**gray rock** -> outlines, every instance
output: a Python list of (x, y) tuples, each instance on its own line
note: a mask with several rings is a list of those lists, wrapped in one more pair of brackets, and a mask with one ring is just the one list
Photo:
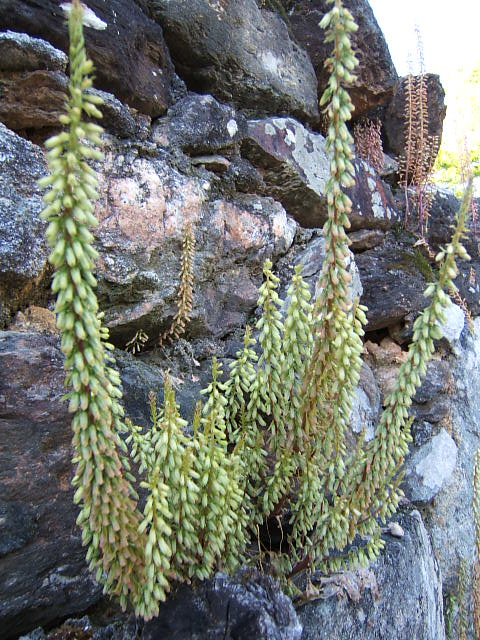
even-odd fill
[(98, 90), (92, 90), (92, 92), (100, 96), (103, 100), (103, 104), (100, 108), (102, 113), (101, 126), (107, 131), (121, 138), (127, 138), (132, 137), (138, 140), (146, 139), (150, 131), (150, 118), (142, 114), (138, 114), (127, 106), (121, 103), (113, 94)]
[[(325, 240), (322, 234), (319, 236), (313, 235), (311, 239), (307, 242), (305, 248), (299, 250), (295, 248), (292, 256), (289, 256), (295, 265), (302, 264), (302, 275), (304, 279), (309, 285), (313, 301), (318, 296), (319, 290), (317, 286), (322, 267), (323, 261), (325, 257)], [(353, 254), (349, 253), (346, 262), (347, 270), (351, 277), (351, 281), (349, 285), (349, 295), (351, 300), (362, 297), (363, 291), (362, 285), (358, 269)], [(289, 278), (284, 279), (285, 281), (283, 285), (284, 290), (288, 289)]]
[(408, 458), (403, 486), (406, 497), (414, 502), (426, 503), (431, 501), (451, 479), (456, 466), (458, 449), (452, 437), (442, 428), (429, 442), (420, 447)]
[(207, 0), (192, 0), (176, 2), (165, 0), (147, 0), (146, 4), (161, 25), (178, 73), (185, 81), (189, 89), (201, 93), (208, 93), (225, 102), (230, 102), (243, 111), (259, 116), (274, 113), (291, 115), (309, 121), (318, 117), (316, 78), (309, 57), (290, 37), (287, 27), (280, 17), (273, 13), (261, 10), (254, 0), (226, 0), (222, 2), (211, 2)]
[(358, 386), (355, 392), (350, 420), (350, 427), (354, 434), (359, 434), (365, 432), (365, 441), (373, 440), (375, 432), (375, 428), (379, 420), (381, 408), (381, 394), (371, 369), (366, 363), (363, 363), (360, 373), (360, 378)]
[(75, 526), (77, 509), (73, 504), (70, 419), (66, 404), (60, 401), (63, 394), (63, 357), (60, 351), (57, 337), (33, 333), (0, 332), (0, 426), (2, 446), (0, 453), (0, 547), (3, 551), (0, 560), (0, 634), (3, 639), (12, 639), (36, 626), (82, 610), (98, 600), (102, 591), (86, 568), (79, 530)]
[(355, 259), (360, 272), (360, 276), (364, 289), (364, 296), (361, 302), (368, 307), (368, 319), (367, 332), (396, 325), (412, 312), (417, 313), (429, 303), (423, 294), (428, 282), (432, 280), (432, 268), (429, 261), (419, 249), (413, 246), (414, 241), (410, 235), (397, 234), (390, 231), (386, 235), (382, 244), (358, 254)]
[(166, 117), (157, 120), (154, 124), (152, 134), (153, 140), (163, 147), (178, 147), (187, 153), (194, 155), (217, 152), (233, 146), (245, 135), (247, 125), (245, 117), (231, 106), (222, 104), (209, 95), (201, 95), (189, 93), (186, 97), (180, 100), (168, 110)]
[(253, 576), (246, 573), (232, 578), (220, 573), (212, 579), (199, 583), (195, 590), (185, 586), (180, 587), (176, 594), (160, 607), (159, 616), (145, 625), (142, 635), (142, 640), (162, 640), (167, 638), (181, 640), (301, 640), (302, 629), (290, 599), (282, 593), (280, 585), (270, 577), (258, 574)]
[(38, 302), (44, 298), (48, 272), (47, 259), (49, 251), (44, 236), (46, 225), (38, 217), (43, 207), (41, 193), (37, 186), (37, 180), (46, 174), (46, 165), (43, 154), (39, 148), (15, 134), (0, 123), (0, 310), (0, 329), (9, 319), (11, 314), (24, 304)]
[[(253, 120), (248, 122), (248, 132), (243, 141), (241, 149), (242, 155), (259, 169), (265, 185), (265, 192), (281, 202), (287, 211), (291, 215), (304, 227), (314, 228), (323, 226), (327, 215), (327, 205), (325, 191), (326, 183), (329, 177), (330, 164), (329, 157), (325, 150), (325, 140), (322, 135), (309, 132), (304, 126), (291, 118), (274, 117), (262, 120)], [(348, 191), (353, 203), (350, 219), (353, 229), (368, 227), (388, 227), (399, 218), (391, 193), (368, 164), (360, 160), (355, 163), (355, 186)]]
[[(385, 534), (386, 548), (379, 558), (372, 564), (369, 573), (337, 579), (338, 588), (334, 589), (335, 581), (329, 590), (344, 598), (331, 597), (306, 604), (297, 611), (303, 629), (302, 640), (351, 640), (355, 638), (366, 640), (393, 638), (400, 640), (445, 640), (442, 594), (441, 574), (432, 549), (427, 532), (417, 511), (404, 514), (400, 513), (394, 518), (404, 530), (404, 536), (400, 538)], [(345, 592), (349, 594), (351, 599), (345, 597)], [(362, 584), (368, 587), (362, 591)]]
[(26, 635), (22, 636), (18, 640), (47, 640), (52, 637), (59, 638), (71, 638), (77, 640), (81, 638), (87, 638), (90, 640), (132, 640), (137, 637), (139, 633), (139, 624), (133, 616), (125, 620), (126, 616), (119, 616), (118, 619), (113, 621), (108, 624), (100, 624), (91, 620), (89, 616), (84, 616), (78, 619), (68, 619), (59, 627), (46, 633), (42, 628), (38, 628)]
[(68, 60), (66, 55), (46, 41), (39, 38), (30, 37), (26, 34), (7, 30), (4, 32), (0, 32), (0, 71), (10, 71), (10, 72), (43, 70), (65, 72)]
[(443, 336), (448, 342), (452, 346), (457, 343), (464, 328), (465, 324), (465, 313), (463, 309), (457, 305), (452, 303), (446, 308), (445, 313), (446, 319), (440, 326)]
[(449, 355), (448, 364), (452, 373), (453, 389), (449, 399), (449, 411), (452, 434), (458, 448), (456, 469), (450, 480), (437, 495), (433, 504), (425, 508), (425, 522), (431, 536), (433, 546), (441, 567), (445, 593), (454, 591), (457, 583), (460, 560), (464, 559), (469, 569), (474, 565), (474, 521), (472, 507), (473, 490), (472, 485), (475, 452), (480, 445), (480, 379), (478, 373), (480, 366), (480, 318), (475, 320), (475, 336), (465, 329), (454, 353)]

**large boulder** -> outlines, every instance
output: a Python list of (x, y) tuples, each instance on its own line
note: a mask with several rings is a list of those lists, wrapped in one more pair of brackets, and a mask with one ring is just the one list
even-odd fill
[[(110, 92), (129, 105), (150, 116), (157, 116), (165, 112), (172, 101), (172, 88), (174, 80), (174, 69), (160, 27), (144, 13), (134, 0), (109, 0), (108, 4), (102, 0), (89, 0), (88, 6), (97, 18), (96, 23), (102, 28), (98, 30), (90, 25), (85, 27), (86, 50), (96, 67), (96, 88)], [(0, 6), (0, 29), (25, 33), (45, 40), (64, 52), (68, 52), (68, 33), (65, 15), (57, 0), (3, 0)]]
[(395, 538), (390, 534), (385, 535), (386, 547), (367, 573), (363, 572), (356, 576), (348, 574), (326, 582), (326, 587), (331, 595), (344, 596), (317, 600), (307, 604), (298, 610), (298, 615), (303, 628), (302, 640), (350, 640), (354, 638), (369, 640), (392, 638), (400, 640), (445, 640), (441, 575), (427, 532), (417, 511), (394, 516), (403, 530), (403, 537)]
[[(378, 108), (386, 106), (390, 101), (395, 83), (398, 77), (383, 34), (378, 25), (368, 0), (344, 0), (344, 6), (350, 10), (359, 28), (353, 36), (353, 47), (359, 59), (355, 82), (349, 91), (355, 107), (354, 119), (375, 113)], [(292, 31), (300, 45), (306, 49), (312, 61), (317, 76), (319, 97), (321, 96), (328, 82), (329, 72), (325, 65), (325, 61), (331, 54), (332, 44), (325, 42), (325, 32), (318, 26), (325, 13), (331, 8), (325, 0), (294, 0), (290, 4), (291, 8), (287, 19), (291, 26)]]
[(281, 205), (271, 199), (248, 195), (226, 198), (216, 195), (212, 187), (212, 174), (205, 172), (205, 177), (189, 176), (172, 167), (165, 156), (141, 157), (134, 149), (123, 153), (111, 149), (100, 169), (99, 199), (95, 205), (99, 224), (95, 232), (97, 248), (100, 254), (96, 267), (99, 299), (114, 340), (122, 346), (140, 327), (153, 338), (160, 334), (175, 314), (181, 256), (181, 246), (185, 224), (192, 223), (196, 241), (194, 260), (194, 299), (189, 334), (193, 336), (220, 337), (243, 325), (256, 305), (264, 260), (268, 257), (278, 257), (287, 251), (293, 241), (296, 227)]
[[(330, 164), (329, 156), (325, 149), (325, 138), (320, 134), (311, 132), (294, 119), (274, 117), (260, 120), (252, 120), (248, 122), (248, 130), (242, 142), (241, 149), (242, 156), (247, 159), (257, 168), (263, 179), (265, 193), (273, 197), (282, 203), (288, 213), (294, 217), (303, 227), (321, 227), (326, 220), (327, 212), (326, 183), (329, 178)], [(362, 160), (356, 160), (355, 165), (355, 185), (348, 191), (353, 203), (350, 219), (353, 229), (382, 227), (387, 228), (397, 221), (399, 216), (391, 192), (381, 180), (372, 167)]]
[(161, 24), (177, 71), (190, 89), (199, 93), (210, 93), (220, 100), (231, 103), (242, 110), (253, 115), (279, 114), (292, 115), (304, 121), (316, 120), (318, 116), (316, 79), (309, 57), (299, 45), (291, 39), (286, 25), (280, 17), (273, 13), (260, 9), (255, 0), (225, 0), (221, 2), (212, 2), (208, 0), (180, 0), (176, 2), (165, 0), (145, 0), (156, 20)]

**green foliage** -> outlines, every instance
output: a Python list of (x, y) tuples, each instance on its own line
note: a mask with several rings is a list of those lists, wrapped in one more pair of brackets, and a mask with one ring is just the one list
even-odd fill
[(101, 127), (83, 122), (82, 115), (97, 117), (101, 115), (97, 107), (102, 102), (97, 96), (85, 92), (92, 84), (90, 77), (93, 67), (85, 55), (80, 4), (75, 1), (70, 20), (70, 80), (66, 114), (60, 117), (67, 130), (47, 141), (50, 175), (41, 181), (41, 186), (51, 188), (44, 198), (47, 205), (41, 216), (48, 221), (47, 238), (52, 250), (49, 260), (55, 269), (52, 288), (57, 295), (56, 310), (58, 327), (62, 333), (61, 348), (65, 355), (66, 385), (69, 389), (69, 411), (73, 414), (72, 427), (76, 472), (73, 483), (76, 488), (75, 501), (82, 505), (77, 521), (82, 529), (82, 542), (89, 546), (87, 558), (98, 579), (104, 583), (106, 591), (118, 595), (124, 604), (140, 583), (143, 564), (143, 547), (139, 545), (136, 496), (129, 479), (129, 464), (119, 435), (124, 429), (119, 375), (112, 367), (111, 346), (104, 340), (109, 336), (101, 326), (97, 301), (93, 289), (96, 284), (92, 271), (97, 254), (92, 245), (93, 237), (88, 228), (97, 224), (91, 201), (97, 197), (95, 172), (87, 163), (88, 159), (102, 159), (102, 154), (94, 147), (100, 143)]
[[(213, 359), (211, 382), (204, 391), (205, 405), (198, 404), (189, 437), (170, 382), (165, 378), (163, 405), (158, 409), (154, 396), (150, 397), (151, 429), (146, 432), (122, 418), (120, 383), (98, 314), (92, 272), (95, 255), (88, 225), (95, 225), (92, 201), (96, 198), (95, 175), (85, 159), (99, 159), (99, 126), (82, 122), (82, 114), (98, 116), (98, 99), (85, 92), (91, 85), (92, 64), (85, 59), (79, 2), (75, 1), (70, 21), (71, 51), (71, 79), (67, 113), (61, 120), (69, 129), (48, 141), (51, 176), (41, 182), (51, 186), (43, 216), (50, 221), (47, 234), (53, 249), (50, 259), (56, 270), (52, 286), (57, 295), (58, 326), (61, 330), (74, 435), (76, 500), (82, 506), (78, 520), (90, 564), (109, 593), (119, 596), (123, 606), (130, 597), (137, 614), (147, 618), (155, 615), (172, 582), (208, 578), (219, 566), (231, 571), (248, 556), (249, 531), (274, 520), (282, 530), (281, 546), (265, 550), (271, 568), (291, 576), (305, 569), (334, 570), (374, 558), (382, 546), (379, 523), (395, 510), (400, 496), (400, 468), (410, 440), (408, 408), (440, 332), (439, 327), (456, 272), (455, 256), (468, 257), (461, 243), (471, 185), (462, 204), (452, 242), (436, 256), (440, 264), (438, 281), (427, 288), (431, 303), (415, 322), (413, 341), (390, 396), (373, 441), (365, 445), (361, 438), (355, 451), (347, 452), (346, 437), (354, 391), (359, 378), (365, 309), (349, 297), (348, 244), (346, 233), (351, 202), (343, 190), (353, 184), (351, 138), (346, 125), (353, 108), (344, 84), (352, 82), (356, 59), (350, 46), (350, 35), (357, 27), (340, 0), (334, 0), (334, 6), (321, 22), (334, 49), (328, 62), (332, 75), (322, 99), (330, 121), (326, 142), (331, 154), (331, 175), (327, 185), (328, 217), (324, 227), (326, 256), (314, 305), (297, 265), (288, 292), (288, 301), (282, 304), (277, 291), (279, 281), (267, 259), (259, 299), (262, 315), (257, 323), (258, 343), (246, 328), (244, 343), (224, 383), (220, 363)], [(124, 445), (119, 435), (127, 428), (132, 459), (138, 464), (147, 495), (143, 513), (138, 510)]]

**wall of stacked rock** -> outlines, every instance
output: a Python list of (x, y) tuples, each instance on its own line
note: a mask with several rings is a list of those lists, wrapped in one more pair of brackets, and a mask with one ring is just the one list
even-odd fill
[[(126, 412), (139, 424), (148, 425), (148, 390), (162, 394), (162, 372), (169, 370), (184, 416), (191, 416), (199, 390), (207, 385), (212, 355), (228, 364), (241, 344), (244, 324), (254, 316), (264, 259), (272, 259), (284, 293), (294, 265), (301, 261), (313, 292), (323, 257), (322, 227), (326, 214), (325, 184), (330, 171), (318, 102), (326, 81), (325, 60), (329, 53), (318, 24), (326, 9), (325, 0), (266, 3), (254, 0), (87, 0), (91, 24), (85, 28), (87, 52), (96, 66), (95, 90), (103, 97), (104, 161), (96, 164), (100, 183), (95, 236), (99, 257), (96, 267), (99, 300), (115, 346), (125, 394)], [(48, 630), (73, 617), (62, 629), (82, 629), (85, 638), (303, 638), (379, 638), (440, 639), (445, 637), (445, 598), (458, 593), (459, 573), (466, 572), (467, 592), (474, 561), (472, 498), (473, 457), (480, 440), (480, 353), (479, 244), (472, 232), (466, 242), (472, 261), (461, 265), (458, 304), (451, 305), (435, 357), (414, 402), (413, 442), (406, 466), (403, 505), (385, 530), (386, 550), (368, 570), (331, 577), (317, 600), (295, 608), (270, 578), (259, 575), (228, 577), (220, 574), (194, 592), (184, 586), (161, 610), (159, 619), (144, 626), (106, 604), (85, 563), (72, 499), (71, 430), (63, 395), (63, 364), (55, 322), (44, 224), (39, 217), (43, 201), (36, 181), (47, 173), (43, 142), (57, 129), (68, 81), (66, 20), (59, 0), (1, 0), (0, 5), (0, 639), (9, 640), (36, 629), (31, 638), (68, 637)], [(404, 148), (404, 88), (367, 0), (345, 0), (359, 26), (354, 43), (361, 63), (352, 93), (356, 121), (379, 120), (385, 154), (382, 169), (356, 158), (351, 237), (353, 288), (369, 308), (363, 368), (351, 420), (351, 429), (372, 438), (383, 400), (406, 353), (416, 315), (427, 305), (422, 293), (434, 274), (433, 252), (448, 240), (458, 203), (450, 193), (435, 190), (423, 242), (415, 225), (404, 228), (405, 204), (398, 182), (398, 159)], [(193, 311), (184, 337), (159, 347), (154, 344), (175, 316), (183, 233), (190, 222), (195, 236)], [(430, 134), (441, 136), (445, 107), (439, 77), (427, 76)], [(128, 354), (124, 347), (141, 330), (150, 338), (139, 354)]]

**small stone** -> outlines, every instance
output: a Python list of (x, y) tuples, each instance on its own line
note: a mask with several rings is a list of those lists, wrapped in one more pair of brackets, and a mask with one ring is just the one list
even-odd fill
[(404, 531), (400, 524), (396, 522), (391, 522), (388, 528), (388, 532), (394, 537), (399, 538), (403, 538), (404, 536)]
[(458, 340), (462, 332), (465, 322), (465, 313), (462, 308), (453, 303), (446, 308), (445, 312), (446, 320), (440, 326), (443, 336), (449, 343), (452, 347)]

